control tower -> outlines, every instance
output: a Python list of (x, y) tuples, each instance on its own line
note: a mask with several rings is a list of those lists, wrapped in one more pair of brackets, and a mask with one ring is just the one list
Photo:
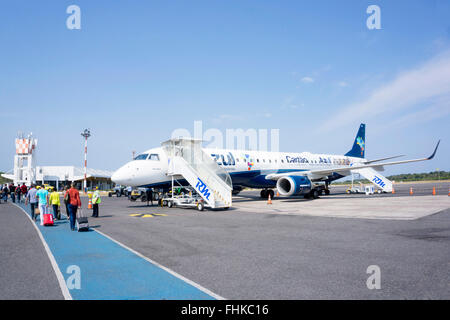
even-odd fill
[(24, 183), (28, 186), (36, 182), (35, 162), (36, 154), (37, 139), (33, 138), (31, 133), (25, 138), (22, 133), (18, 133), (18, 138), (15, 139), (16, 153), (14, 159), (14, 169), (13, 180), (15, 185)]

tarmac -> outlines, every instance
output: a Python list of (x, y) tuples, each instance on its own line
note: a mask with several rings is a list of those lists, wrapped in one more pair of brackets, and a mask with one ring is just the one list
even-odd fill
[[(90, 218), (91, 232), (79, 233), (70, 231), (66, 220), (58, 221), (55, 227), (33, 227), (34, 222), (27, 218), (26, 210), (9, 203), (0, 205), (0, 241), (3, 249), (0, 253), (0, 299), (271, 299), (450, 299), (450, 198), (448, 194), (449, 182), (438, 184), (412, 184), (415, 194), (409, 195), (410, 185), (396, 185), (396, 194), (366, 195), (345, 195), (345, 187), (332, 187), (332, 195), (309, 201), (299, 197), (274, 199), (271, 205), (258, 198), (259, 191), (246, 191), (233, 198), (233, 208), (225, 211), (173, 208), (149, 206), (141, 202), (131, 202), (124, 197), (102, 198), (99, 218)], [(367, 282), (370, 276), (368, 267), (378, 265), (381, 274), (380, 289), (368, 289)], [(70, 265), (80, 266), (81, 274), (81, 288), (70, 288), (71, 274), (66, 271)], [(431, 196), (432, 185), (436, 186), (437, 196)], [(57, 265), (52, 264), (48, 251)]]

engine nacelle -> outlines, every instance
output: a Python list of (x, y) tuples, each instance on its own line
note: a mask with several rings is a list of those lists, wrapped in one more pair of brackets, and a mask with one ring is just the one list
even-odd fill
[(311, 190), (311, 181), (307, 177), (303, 176), (286, 176), (278, 179), (276, 187), (279, 193), (284, 196), (300, 195), (309, 193)]

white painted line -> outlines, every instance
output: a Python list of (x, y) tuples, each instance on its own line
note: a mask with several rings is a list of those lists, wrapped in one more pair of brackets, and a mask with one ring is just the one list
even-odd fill
[(41, 240), (52, 266), (55, 273), (63, 295), (66, 301), (67, 300), (73, 300), (71, 295), (68, 289), (64, 278), (54, 257), (48, 245), (42, 235), (42, 234), (36, 224), (32, 219), (28, 213), (21, 207), (14, 203), (13, 204), (24, 212), (27, 217), (31, 222), (38, 234)]
[(162, 269), (183, 281), (193, 286), (203, 292), (218, 300), (225, 300), (225, 298), (218, 295), (198, 284), (190, 280), (170, 269), (152, 260), (138, 252), (125, 245), (118, 241), (105, 234), (100, 231), (93, 229), (95, 231), (124, 248), (128, 250), (147, 261), (156, 266)]

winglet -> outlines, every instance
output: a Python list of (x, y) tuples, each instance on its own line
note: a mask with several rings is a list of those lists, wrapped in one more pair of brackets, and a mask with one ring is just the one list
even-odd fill
[(435, 155), (437, 150), (440, 143), (440, 140), (439, 140), (434, 150), (434, 151), (431, 156), (426, 159), (429, 160), (433, 159)]

